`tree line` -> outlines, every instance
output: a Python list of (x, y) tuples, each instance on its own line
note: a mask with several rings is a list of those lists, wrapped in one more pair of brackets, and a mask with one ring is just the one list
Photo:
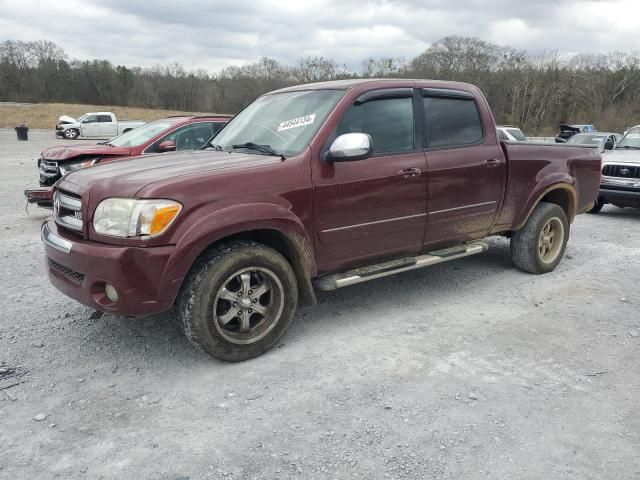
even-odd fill
[(583, 54), (564, 59), (558, 52), (532, 53), (486, 42), (476, 38), (450, 36), (439, 40), (413, 59), (393, 58), (367, 58), (357, 71), (324, 57), (303, 57), (292, 65), (286, 65), (267, 57), (242, 67), (228, 67), (214, 74), (201, 69), (188, 71), (179, 62), (147, 68), (116, 65), (107, 60), (73, 60), (55, 43), (45, 40), (30, 42), (7, 40), (0, 43), (0, 101), (79, 103), (126, 106), (202, 112), (235, 113), (261, 94), (271, 90), (296, 84), (339, 79), (387, 77), (453, 80), (473, 83), (480, 87), (488, 98), (498, 122), (520, 126), (528, 134), (552, 134), (561, 122), (595, 124), (602, 130), (620, 131), (640, 122), (640, 54), (636, 52), (613, 52), (606, 54)]

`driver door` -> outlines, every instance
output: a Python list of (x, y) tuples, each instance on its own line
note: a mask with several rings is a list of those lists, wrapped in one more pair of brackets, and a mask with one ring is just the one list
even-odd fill
[(100, 130), (100, 125), (98, 121), (98, 115), (90, 115), (82, 121), (81, 128), (81, 132), (83, 136), (88, 137), (98, 137), (101, 135)]
[(373, 153), (371, 157), (360, 161), (331, 162), (324, 160), (313, 162), (313, 205), (318, 268), (325, 271), (344, 268), (377, 257), (389, 257), (418, 252), (421, 248), (426, 224), (426, 212), (427, 186), (425, 156), (416, 139), (412, 88), (375, 91), (375, 97), (368, 92), (366, 102), (357, 100), (345, 114), (328, 143), (341, 134), (360, 132), (369, 134), (373, 141)]

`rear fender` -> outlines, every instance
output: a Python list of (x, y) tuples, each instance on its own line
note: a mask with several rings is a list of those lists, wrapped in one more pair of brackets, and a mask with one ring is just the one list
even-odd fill
[(556, 173), (546, 176), (536, 187), (526, 201), (523, 208), (514, 220), (511, 230), (514, 231), (521, 229), (526, 223), (536, 206), (547, 196), (558, 190), (558, 193), (565, 192), (567, 201), (566, 210), (567, 218), (571, 224), (576, 216), (577, 194), (574, 183), (574, 179), (566, 173)]

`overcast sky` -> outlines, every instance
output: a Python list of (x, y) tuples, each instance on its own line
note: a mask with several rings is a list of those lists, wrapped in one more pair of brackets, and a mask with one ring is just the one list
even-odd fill
[(343, 0), (236, 0), (230, 1), (208, 0), (3, 0), (0, 6), (0, 40), (12, 39), (27, 40), (47, 39), (56, 42), (73, 58), (85, 59), (104, 58), (118, 64), (147, 66), (177, 61), (188, 67), (204, 68), (212, 72), (229, 65), (243, 65), (266, 55), (288, 64), (307, 55), (325, 56), (358, 69), (363, 58), (390, 56), (410, 59), (423, 51), (433, 42), (447, 35), (476, 36), (486, 41), (532, 51), (559, 50), (566, 54), (640, 49), (640, 0), (445, 0), (389, 0), (385, 1)]

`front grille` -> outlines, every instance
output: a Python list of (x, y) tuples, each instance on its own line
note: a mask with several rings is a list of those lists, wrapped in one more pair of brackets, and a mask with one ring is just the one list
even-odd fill
[(640, 178), (640, 166), (618, 165), (604, 165), (602, 172), (603, 176), (626, 178)]
[(57, 224), (68, 229), (81, 232), (83, 228), (83, 222), (81, 198), (73, 194), (60, 190), (56, 190), (53, 199), (53, 206), (54, 218)]
[(49, 267), (53, 270), (59, 273), (73, 281), (77, 283), (81, 283), (84, 281), (85, 275), (81, 273), (75, 271), (57, 262), (50, 258), (48, 258)]

